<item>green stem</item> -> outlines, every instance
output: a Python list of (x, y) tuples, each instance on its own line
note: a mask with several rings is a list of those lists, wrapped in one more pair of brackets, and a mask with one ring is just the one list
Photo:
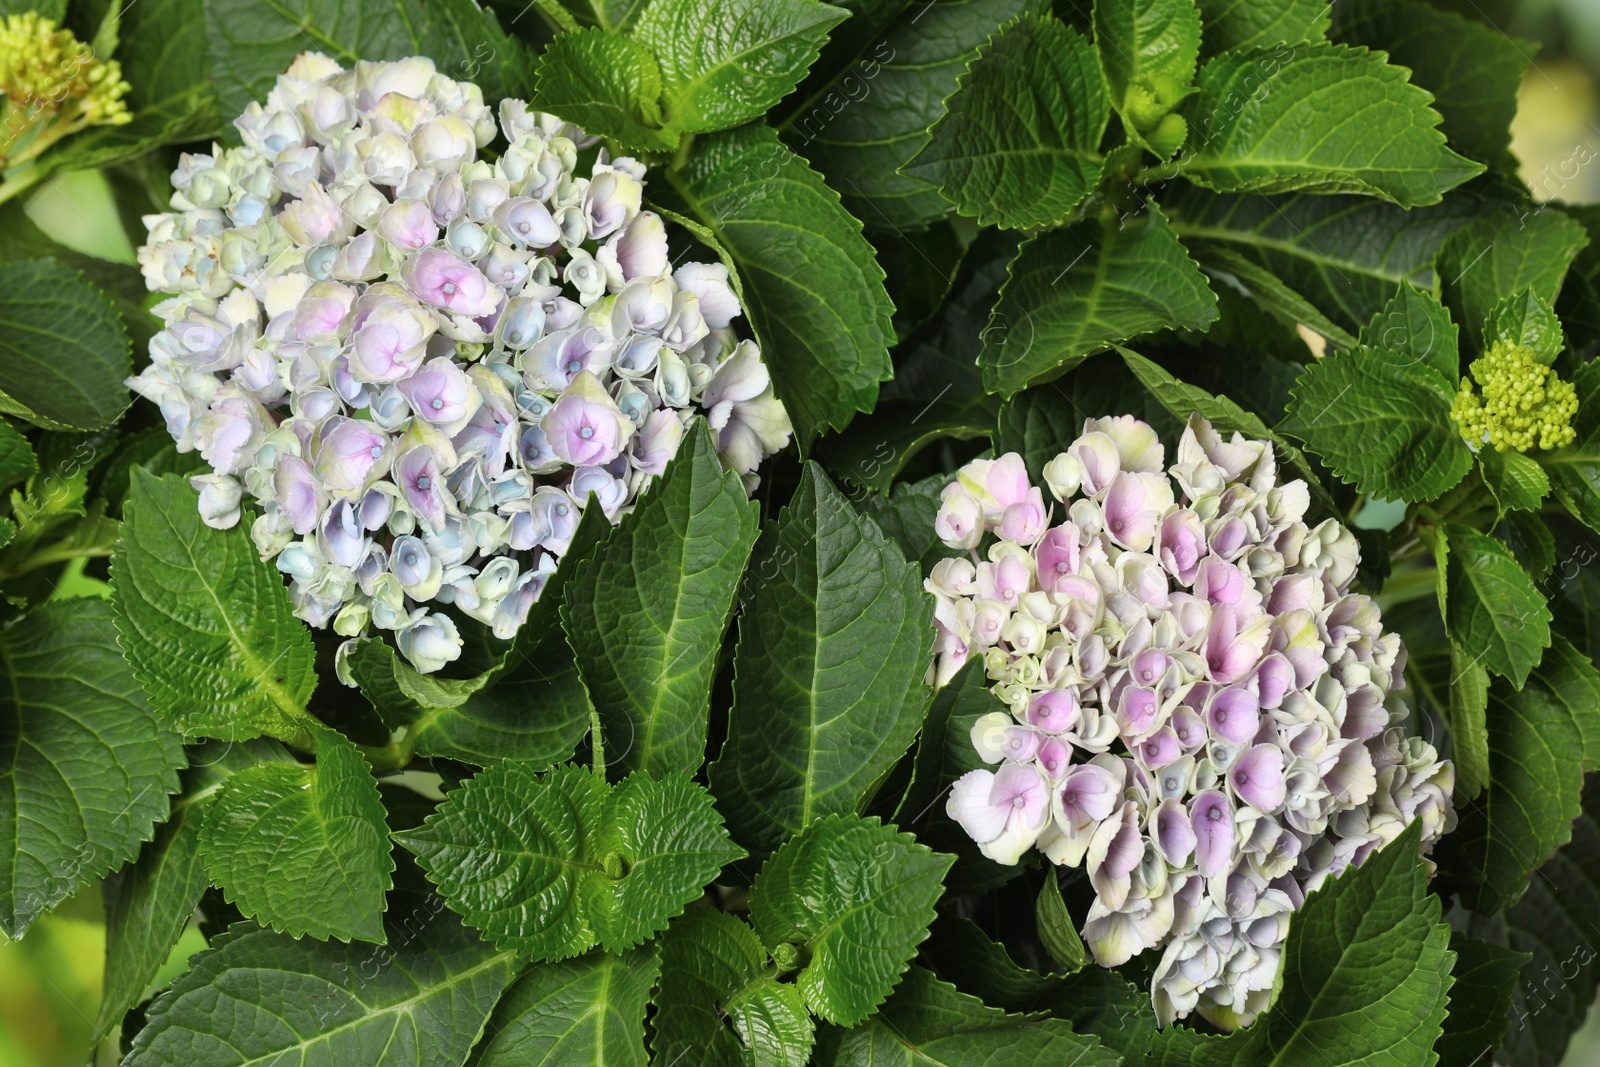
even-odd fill
[(597, 775), (604, 775), (606, 765), (601, 721), (597, 709), (591, 709), (590, 715), (591, 729), (591, 747), (592, 757), (591, 761), (593, 772)]
[(538, 10), (561, 32), (571, 32), (580, 28), (575, 18), (556, 0), (536, 0)]
[(1437, 573), (1435, 567), (1423, 567), (1393, 575), (1384, 584), (1381, 592), (1374, 598), (1381, 611), (1386, 614), (1394, 607), (1400, 604), (1433, 595), (1437, 585)]
[(391, 771), (403, 769), (412, 762), (414, 755), (414, 741), (409, 732), (384, 746), (356, 745), (374, 771)]

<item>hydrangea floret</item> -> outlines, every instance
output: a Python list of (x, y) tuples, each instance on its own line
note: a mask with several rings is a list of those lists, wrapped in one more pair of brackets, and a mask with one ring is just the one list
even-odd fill
[(1132, 417), (1089, 419), (1081, 436), (1043, 468), (1044, 490), (1033, 485), (1020, 455), (974, 460), (944, 492), (935, 527), (947, 546), (967, 553), (939, 561), (925, 586), (936, 597), (937, 642), (930, 680), (942, 685), (974, 657), (1008, 710), (981, 717), (971, 739), (985, 764), (955, 781), (946, 809), (992, 860), (1013, 865), (1032, 847), (1056, 864), (1085, 869), (1095, 894), (1082, 934), (1099, 964), (1116, 966), (1143, 952), (1160, 952), (1150, 988), (1162, 1025), (1196, 1011), (1225, 1026), (1247, 1022), (1269, 1004), (1291, 915), (1310, 891), (1422, 820), (1424, 849), (1453, 827), (1453, 768), (1429, 743), (1402, 730), (1404, 650), (1369, 597), (1348, 591), (1359, 560), (1354, 536), (1334, 519), (1307, 526), (1308, 490), (1303, 480), (1280, 481), (1269, 442), (1223, 436), (1197, 415), (1189, 421), (1170, 468), (1155, 430)]
[(92, 125), (122, 125), (132, 120), (122, 97), (129, 89), (117, 60), (97, 58), (92, 49), (53, 21), (32, 11), (0, 18), (0, 93), (5, 97), (0, 112), (0, 169), (33, 159), (62, 138)]
[[(1535, 448), (1547, 450), (1563, 447), (1576, 439), (1571, 421), (1579, 406), (1574, 385), (1559, 378), (1551, 367), (1539, 363), (1532, 348), (1504, 340), (1495, 341), (1488, 352), (1470, 365), (1471, 378), (1463, 377), (1451, 413), (1465, 439), (1476, 446), (1491, 444), (1499, 451), (1527, 452)], [(1474, 378), (1482, 390), (1481, 398), (1473, 389)]]
[(459, 657), (463, 639), (444, 604), (510, 638), (568, 547), (590, 494), (614, 523), (675, 454), (691, 417), (707, 418), (724, 463), (754, 488), (759, 461), (788, 444), (792, 429), (753, 341), (738, 339), (731, 323), (743, 313), (722, 263), (673, 263), (661, 217), (640, 207), (646, 167), (601, 151), (586, 177), (576, 174), (578, 152), (594, 143), (574, 127), (508, 99), (493, 113), (476, 86), (443, 77), (426, 57), (342, 67), (323, 55), (305, 52), (235, 123), (244, 145), (180, 158), (170, 212), (151, 216), (139, 261), (149, 288), (174, 295), (155, 307), (166, 326), (150, 343), (151, 364), (127, 384), (159, 405), (180, 452), (198, 449), (211, 471), (193, 478), (204, 522), (221, 529), (240, 523), (247, 497), (258, 506), (250, 530), (260, 553), (289, 577), (297, 615), (353, 640), (373, 628), (394, 632), (397, 647), (419, 671), (430, 672)]

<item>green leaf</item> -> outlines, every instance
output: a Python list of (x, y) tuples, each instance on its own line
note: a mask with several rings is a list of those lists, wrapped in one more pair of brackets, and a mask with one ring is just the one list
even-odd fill
[(880, 382), (892, 376), (887, 347), (894, 339), (890, 304), (870, 245), (861, 235), (861, 224), (841, 208), (838, 196), (802, 160), (783, 146), (773, 130), (758, 124), (700, 139), (684, 170), (666, 172), (688, 215), (706, 225), (737, 266), (751, 319), (778, 394), (793, 421), (802, 449), (827, 428), (842, 429), (857, 411), (872, 410)]
[(1488, 673), (1482, 663), (1471, 659), (1452, 643), (1451, 648), (1448, 708), (1448, 722), (1453, 744), (1451, 752), (1457, 775), (1456, 793), (1468, 799), (1476, 797), (1488, 783), (1490, 775), (1489, 741), (1486, 716), (1490, 681)]
[(965, 662), (945, 684), (935, 691), (914, 755), (912, 781), (895, 814), (895, 821), (911, 828), (918, 827), (931, 806), (942, 797), (950, 782), (968, 771), (983, 765), (970, 742), (970, 726), (982, 715), (1004, 710), (1006, 705), (992, 692), (980, 658), (974, 657)]
[(1100, 180), (1101, 160), (1097, 150), (1109, 115), (1109, 99), (1094, 49), (1079, 33), (1052, 17), (1026, 14), (1004, 27), (979, 49), (920, 152), (904, 167), (907, 173), (934, 183), (962, 215), (976, 216), (980, 225), (1027, 228), (1060, 223)]
[(679, 134), (663, 129), (659, 100), (662, 85), (660, 69), (649, 51), (637, 41), (607, 30), (588, 29), (562, 34), (550, 44), (540, 58), (534, 98), (535, 105), (581, 126), (585, 131), (609, 138), (625, 149), (665, 152), (678, 146)]
[(246, 529), (214, 530), (201, 523), (194, 491), (180, 475), (158, 477), (140, 468), (134, 470), (123, 527), (112, 566), (118, 642), (156, 710), (192, 739), (209, 735), (232, 741), (267, 734), (285, 740), (307, 740), (305, 704), (316, 685), (313, 646), (305, 626), (294, 615), (280, 575), (259, 558)]
[(598, 944), (613, 952), (635, 947), (660, 930), (728, 864), (744, 854), (731, 843), (707, 792), (684, 775), (672, 774), (658, 780), (637, 772), (613, 787), (588, 769), (569, 764), (541, 776), (519, 763), (491, 766), (458, 787), (421, 827), (394, 836), (414, 853), (454, 910), (498, 944), (534, 958), (559, 959), (577, 955)]
[(1281, 429), (1305, 442), (1308, 449), (1322, 457), (1337, 476), (1367, 493), (1389, 500), (1420, 501), (1435, 499), (1462, 480), (1471, 469), (1473, 456), (1449, 414), (1455, 390), (1432, 368), (1400, 353), (1363, 346), (1315, 359), (1301, 374), (1293, 390), (1294, 402)]
[(131, 401), (123, 379), (132, 373), (130, 343), (117, 311), (103, 293), (77, 272), (48, 258), (0, 264), (0, 411), (51, 429), (95, 430), (113, 423)]
[(1281, 461), (1287, 464), (1296, 476), (1306, 481), (1310, 493), (1313, 510), (1337, 515), (1338, 510), (1304, 455), (1284, 438), (1264, 424), (1258, 416), (1241, 408), (1226, 396), (1214, 396), (1199, 388), (1174, 378), (1155, 363), (1127, 349), (1118, 348), (1118, 354), (1147, 390), (1162, 403), (1173, 417), (1186, 422), (1196, 414), (1210, 422), (1221, 433), (1241, 433), (1248, 437), (1271, 440)]
[(816, 0), (731, 0), (708, 7), (693, 0), (651, 0), (633, 29), (632, 36), (653, 54), (661, 73), (663, 110), (673, 129), (694, 133), (727, 129), (763, 115), (797, 85), (815, 59), (831, 28), (850, 13)]
[(1217, 301), (1201, 272), (1172, 231), (1160, 209), (1152, 204), (1148, 211), (1123, 222), (1089, 220), (1047, 232), (1022, 244), (985, 332), (981, 363), (986, 389), (1010, 397), (1034, 381), (1068, 369), (1102, 347), (1169, 326), (1202, 330), (1218, 319)]
[(1454, 930), (1450, 940), (1450, 948), (1457, 958), (1451, 973), (1455, 979), (1450, 991), (1450, 1010), (1444, 1022), (1443, 1033), (1436, 1046), (1440, 1067), (1470, 1067), (1475, 1063), (1484, 1063), (1499, 1046), (1510, 1024), (1509, 1012), (1513, 994), (1519, 985), (1519, 973), (1531, 956)]
[(431, 896), (397, 891), (391, 895), (387, 915), (388, 947), (297, 939), (240, 922), (219, 937), (151, 1008), (126, 1063), (130, 1067), (227, 1067), (381, 1063), (386, 1067), (428, 1067), (463, 1063), (519, 965), (511, 952), (497, 952), (476, 938)]
[[(1305, 297), (1291, 288), (1278, 276), (1236, 250), (1217, 244), (1202, 243), (1193, 251), (1198, 261), (1208, 274), (1215, 276), (1219, 272), (1229, 275), (1260, 308), (1260, 313), (1275, 316), (1278, 320), (1304, 325), (1340, 347), (1350, 347), (1357, 343), (1357, 339)], [(1304, 347), (1304, 342), (1297, 337), (1296, 341)], [(1209, 337), (1215, 343), (1221, 343)]]
[[(503, 72), (525, 66), (521, 41), (502, 32), (492, 13), (471, 0), (259, 0), (205, 0), (209, 66), (218, 97), (218, 112), (224, 116), (240, 115), (251, 101), (265, 99), (277, 77), (301, 51), (317, 50), (348, 68), (359, 60), (392, 60), (421, 55), (430, 57), (442, 75), (478, 82), (491, 103), (503, 96), (525, 94), (525, 85), (503, 80)], [(231, 126), (223, 132), (230, 143), (239, 143)]]
[[(1182, 174), (1192, 182), (1217, 191), (1268, 194), (1301, 191), (1368, 194), (1408, 207), (1438, 203), (1444, 193), (1482, 172), (1484, 167), (1447, 149), (1429, 93), (1409, 83), (1407, 69), (1386, 63), (1384, 53), (1320, 43), (1287, 48), (1257, 48), (1215, 56), (1200, 69), (1197, 94), (1184, 109), (1193, 133), (1182, 161)], [(1308, 113), (1319, 116), (1315, 124), (1302, 121)]]
[(487, 1038), (473, 1051), (472, 1067), (645, 1067), (644, 1026), (645, 1008), (662, 967), (658, 947), (651, 943), (619, 955), (597, 950), (575, 959), (536, 964), (523, 973), (498, 1002), (487, 1026)]
[(1099, 1), (1093, 8), (1096, 45), (1114, 103), (1127, 128), (1149, 141), (1159, 132), (1164, 143), (1150, 145), (1161, 158), (1169, 157), (1182, 141), (1187, 129), (1181, 117), (1163, 123), (1163, 119), (1191, 92), (1201, 38), (1201, 19), (1195, 0), (1136, 0), (1132, 3)]
[(1397, 839), (1309, 895), (1292, 922), (1283, 955), (1282, 987), (1272, 1008), (1249, 1027), (1223, 1037), (1202, 1036), (1181, 1025), (1163, 1031), (1148, 1062), (1149, 1067), (1263, 1067), (1301, 1063), (1345, 1067), (1363, 1064), (1431, 1064), (1430, 1051), (1441, 1034), (1451, 979), (1450, 927), (1440, 922), (1441, 902), (1427, 891), (1425, 869), (1419, 861), (1420, 822), (1413, 822)]
[(1419, 290), (1408, 280), (1402, 280), (1393, 298), (1360, 331), (1360, 344), (1399, 355), (1408, 363), (1434, 368), (1453, 390), (1460, 380), (1459, 329), (1448, 312), (1431, 293)]
[(850, 1030), (827, 1030), (819, 1042), (817, 1067), (974, 1067), (1004, 1064), (1008, 1067), (1115, 1067), (1122, 1059), (1091, 1036), (1076, 1034), (1067, 1022), (1041, 1015), (1009, 1015), (957, 990), (920, 967), (913, 967), (881, 1012)]
[(1515, 114), (1522, 76), (1539, 45), (1509, 37), (1495, 26), (1443, 10), (1420, 0), (1343, 0), (1331, 6), (1334, 40), (1388, 51), (1390, 62), (1410, 69), (1412, 82), (1434, 94), (1433, 105), (1443, 118), (1440, 128), (1453, 149), (1482, 162), (1498, 165), (1508, 158), (1511, 122)]
[(786, 141), (840, 191), (844, 207), (870, 228), (912, 229), (946, 217), (950, 206), (929, 181), (901, 170), (928, 143), (929, 129), (944, 113), (944, 104), (982, 42), (1001, 26), (1023, 12), (1043, 9), (1039, 0), (946, 0), (942, 3), (904, 6), (881, 34), (870, 34), (859, 24), (867, 12), (857, 13), (839, 36), (861, 42), (857, 56), (792, 109), (780, 127)]
[(1549, 303), (1530, 288), (1507, 297), (1498, 303), (1490, 313), (1485, 324), (1485, 338), (1490, 343), (1500, 341), (1531, 348), (1538, 362), (1545, 365), (1552, 364), (1566, 345), (1560, 321)]
[(0, 419), (0, 488), (4, 488), (30, 477), (38, 471), (38, 461), (26, 438), (8, 420)]
[(1530, 578), (1503, 543), (1467, 527), (1450, 525), (1443, 530), (1450, 546), (1447, 577), (1448, 595), (1444, 621), (1451, 638), (1473, 661), (1481, 661), (1490, 672), (1503, 677), (1519, 689), (1550, 643), (1550, 611)]
[(856, 501), (857, 508), (875, 523), (889, 539), (898, 545), (908, 560), (918, 561), (924, 574), (948, 551), (933, 529), (943, 487), (948, 483), (948, 475), (936, 474), (914, 483), (897, 483), (888, 495), (864, 494)]
[(169, 811), (168, 795), (177, 789), (184, 758), (179, 739), (154, 716), (115, 644), (108, 605), (98, 599), (71, 599), (46, 604), (0, 633), (0, 659), (9, 678), (3, 711), (7, 726), (0, 736), (0, 929), (11, 939), (21, 938), (34, 920), (85, 885), (132, 859)]
[(1519, 214), (1509, 211), (1486, 213), (1451, 236), (1437, 253), (1437, 269), (1443, 284), (1444, 303), (1465, 330), (1472, 348), (1487, 349), (1482, 326), (1503, 298), (1527, 289), (1553, 305), (1566, 273), (1577, 252), (1590, 242), (1583, 225), (1555, 209), (1542, 205)]
[(171, 814), (142, 849), (137, 861), (106, 879), (106, 958), (102, 998), (96, 1026), (102, 1033), (114, 1033), (129, 1009), (139, 1002), (178, 941), (209, 883), (201, 855), (201, 827), (206, 810), (228, 774), (265, 760), (291, 762), (294, 758), (276, 742), (262, 740), (245, 743), (215, 742), (191, 747), (183, 794), (172, 801)]
[(704, 761), (712, 684), (739, 580), (757, 536), (757, 507), (750, 502), (737, 474), (723, 471), (706, 421), (696, 418), (676, 456), (595, 555), (577, 569), (564, 601), (563, 619), (582, 679), (600, 715), (614, 778), (630, 770), (695, 772)]
[(1453, 195), (1437, 206), (1408, 210), (1367, 197), (1304, 195), (1286, 197), (1218, 196), (1187, 185), (1162, 199), (1175, 231), (1198, 260), (1208, 262), (1209, 248), (1222, 247), (1250, 260), (1352, 334), (1361, 329), (1388, 304), (1402, 280), (1426, 290), (1434, 284), (1433, 257), (1448, 237), (1468, 223), (1478, 212), (1476, 199)]
[(1538, 460), (1552, 483), (1556, 497), (1569, 512), (1592, 529), (1600, 530), (1600, 364), (1583, 364), (1572, 379), (1579, 402), (1579, 408), (1571, 423), (1576, 435), (1574, 443), (1555, 453), (1542, 453)]
[(927, 698), (922, 679), (931, 642), (932, 603), (921, 588), (921, 574), (869, 519), (857, 513), (814, 463), (806, 466), (798, 489), (776, 524), (764, 532), (752, 568), (754, 585), (741, 617), (727, 740), (709, 772), (710, 784), (735, 838), (757, 855), (767, 855), (787, 837), (822, 816), (855, 811), (873, 783), (901, 757), (917, 730)]
[(561, 4), (582, 23), (598, 25), (607, 29), (618, 30), (625, 29), (645, 6), (648, 0), (561, 0)]
[(751, 919), (764, 944), (772, 951), (781, 945), (800, 946), (805, 963), (795, 981), (812, 1012), (833, 1023), (850, 1027), (868, 1017), (896, 985), (934, 918), (933, 906), (943, 892), (942, 877), (953, 861), (875, 819), (833, 814), (805, 828), (771, 856), (756, 879), (750, 898)]
[(1040, 941), (1051, 957), (1068, 974), (1081, 970), (1087, 963), (1085, 948), (1062, 895), (1056, 870), (1052, 867), (1036, 900), (1036, 926)]
[(1203, 22), (1203, 54), (1207, 55), (1277, 44), (1293, 44), (1324, 41), (1329, 24), (1329, 5), (1318, 0), (1288, 0), (1275, 4), (1241, 3), (1236, 0), (1198, 0)]
[(995, 453), (1018, 452), (1024, 459), (1032, 481), (1041, 482), (1043, 466), (1066, 449), (1082, 434), (1084, 422), (1104, 411), (1131, 414), (1155, 427), (1164, 438), (1175, 438), (1182, 426), (1122, 363), (1103, 361), (1082, 364), (1062, 378), (1014, 395), (1000, 410), (995, 441)]
[(1500, 517), (1513, 510), (1536, 511), (1551, 487), (1549, 478), (1538, 462), (1524, 454), (1513, 450), (1502, 451), (1486, 446), (1478, 453), (1479, 465), (1485, 484), (1495, 500)]
[(1519, 693), (1503, 681), (1490, 686), (1488, 716), (1488, 788), (1474, 804), (1461, 807), (1459, 827), (1440, 844), (1441, 861), (1459, 885), (1463, 901), (1478, 911), (1492, 913), (1513, 905), (1521, 897), (1534, 870), (1570, 840), (1572, 821), (1580, 812), (1584, 770), (1595, 762), (1594, 740), (1600, 727), (1600, 677), (1590, 660), (1559, 637)]
[(356, 748), (335, 731), (320, 726), (313, 729), (317, 761), (310, 768), (297, 763), (265, 762), (235, 773), (224, 781), (209, 807), (200, 833), (208, 877), (245, 916), (290, 936), (375, 941), (383, 938), (382, 911), (394, 868), (382, 800), (367, 763)]
[(773, 978), (767, 952), (748, 925), (733, 915), (709, 909), (692, 908), (672, 921), (661, 941), (662, 979), (654, 1000), (651, 1047), (654, 1063), (688, 1067), (745, 1067), (748, 1063), (777, 1067), (803, 1067), (808, 1061), (814, 1037), (814, 1024), (795, 986)]

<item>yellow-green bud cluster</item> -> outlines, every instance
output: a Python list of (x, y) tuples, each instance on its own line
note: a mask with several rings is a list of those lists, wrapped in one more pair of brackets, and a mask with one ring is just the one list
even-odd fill
[[(1572, 442), (1576, 434), (1570, 423), (1579, 406), (1574, 385), (1560, 379), (1552, 369), (1536, 361), (1532, 349), (1503, 340), (1495, 342), (1488, 352), (1470, 365), (1471, 378), (1463, 378), (1451, 412), (1464, 438), (1473, 443), (1491, 442), (1498, 451), (1559, 448)], [(1474, 378), (1482, 390), (1481, 398), (1473, 389)]]
[(32, 158), (63, 137), (92, 125), (121, 125), (132, 119), (122, 96), (130, 89), (116, 60), (98, 58), (91, 47), (77, 40), (73, 33), (33, 11), (0, 18), (0, 94), (4, 95), (3, 118), (0, 122), (0, 164), (8, 166)]

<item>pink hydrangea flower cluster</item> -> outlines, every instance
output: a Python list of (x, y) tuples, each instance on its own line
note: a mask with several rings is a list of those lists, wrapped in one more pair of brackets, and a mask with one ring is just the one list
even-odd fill
[(305, 53), (235, 123), (244, 145), (180, 158), (170, 212), (145, 217), (150, 236), (138, 257), (149, 288), (175, 295), (155, 307), (166, 326), (150, 343), (151, 364), (127, 384), (159, 405), (180, 451), (199, 450), (212, 471), (194, 478), (205, 522), (222, 529), (240, 522), (245, 493), (260, 507), (250, 531), (261, 554), (289, 576), (297, 615), (354, 640), (372, 627), (395, 632), (397, 646), (417, 669), (432, 672), (461, 654), (455, 619), (428, 606), (446, 603), (507, 639), (521, 624), (570, 540), (591, 493), (614, 523), (675, 454), (689, 419), (700, 414), (714, 430), (723, 462), (754, 488), (759, 461), (787, 444), (792, 430), (754, 342), (738, 340), (731, 323), (743, 313), (723, 264), (672, 261), (661, 217), (641, 208), (645, 166), (600, 152), (587, 177), (576, 175), (579, 150), (594, 143), (574, 127), (508, 99), (493, 113), (476, 86), (441, 76), (426, 57), (342, 67), (321, 54)]
[(970, 657), (980, 658), (993, 692), (1010, 707), (977, 720), (971, 740), (990, 769), (971, 770), (954, 784), (946, 809), (990, 858), (1011, 865), (1034, 847), (1056, 864), (1085, 869), (1095, 893), (1082, 934), (1098, 962), (1113, 967), (1142, 952), (1160, 950), (1151, 992), (1162, 1025), (1197, 1010), (1217, 1021), (1251, 1020), (1269, 1001), (1291, 915), (1310, 891), (1422, 820), (1425, 849), (1453, 826), (1453, 767), (1428, 743), (1401, 730), (1404, 653), (1397, 635), (1383, 632), (1375, 602), (1348, 589), (1359, 561), (1355, 537), (1333, 519), (1307, 526), (1308, 489), (1302, 480), (1279, 482), (1271, 444), (1235, 435), (1228, 441), (1197, 415), (1189, 421), (1171, 467), (1153, 428), (1131, 417), (1087, 419), (1082, 435), (1043, 469), (1049, 501), (1015, 453), (971, 462), (944, 492), (935, 528), (948, 546), (968, 553), (938, 562), (925, 586), (937, 597), (937, 657), (930, 680), (943, 685)]

